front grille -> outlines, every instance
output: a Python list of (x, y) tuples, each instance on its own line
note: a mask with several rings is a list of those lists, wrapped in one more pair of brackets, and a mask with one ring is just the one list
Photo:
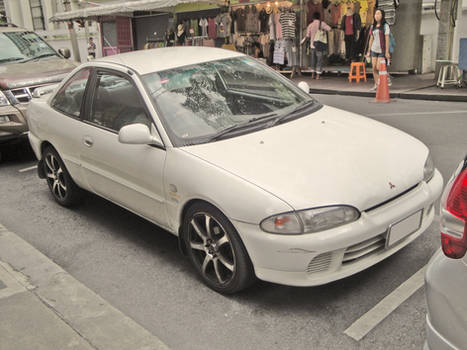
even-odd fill
[(34, 87), (29, 87), (14, 89), (11, 90), (11, 92), (16, 99), (21, 103), (28, 103), (32, 98), (32, 94), (36, 88), (40, 87), (38, 86), (32, 86)]
[(356, 262), (361, 259), (365, 258), (365, 257), (378, 251), (384, 249), (386, 242), (385, 233), (377, 236), (347, 248), (344, 253), (342, 264), (344, 265)]
[(333, 252), (326, 252), (328, 253), (321, 254), (311, 260), (307, 268), (307, 272), (311, 274), (326, 271), (328, 270), (331, 264), (333, 256)]

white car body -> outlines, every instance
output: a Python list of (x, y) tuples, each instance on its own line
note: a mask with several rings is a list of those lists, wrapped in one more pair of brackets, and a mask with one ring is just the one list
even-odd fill
[[(428, 310), (426, 318), (426, 334), (425, 350), (457, 350), (466, 349), (467, 343), (467, 254), (460, 258), (451, 258), (444, 254), (442, 250), (438, 250), (431, 259), (428, 265), (425, 276), (425, 287)], [(442, 197), (441, 219), (442, 223), (447, 222), (446, 227), (451, 226), (453, 222), (443, 220), (446, 198), (450, 191), (454, 181), (459, 174), (461, 170), (467, 168), (467, 157), (461, 163), (451, 178), (447, 185)], [(464, 194), (464, 208), (467, 204), (467, 199)], [(446, 229), (441, 224), (441, 232), (446, 232)], [(466, 227), (464, 223), (464, 237), (467, 233)]]
[[(29, 107), (30, 141), (38, 159), (42, 158), (41, 148), (45, 141), (55, 147), (76, 184), (126, 208), (179, 236), (184, 210), (191, 201), (203, 200), (218, 208), (231, 222), (238, 232), (252, 262), (256, 276), (262, 280), (296, 286), (310, 286), (324, 284), (364, 270), (406, 246), (424, 232), (432, 222), (434, 215), (433, 205), (441, 193), (443, 180), (437, 169), (430, 181), (424, 181), (424, 165), (429, 153), (428, 148), (415, 138), (389, 126), (348, 112), (325, 106), (307, 116), (259, 131), (209, 143), (179, 147), (174, 146), (144, 88), (140, 76), (146, 73), (242, 55), (224, 50), (200, 48), (174, 48), (143, 51), (114, 56), (80, 66), (105, 67), (128, 75), (137, 87), (154, 121), (153, 134), (158, 130), (164, 149), (143, 145), (120, 144), (117, 134), (112, 134), (75, 119), (64, 117), (49, 105), (53, 97), (34, 100)], [(266, 233), (259, 225), (265, 218), (276, 214), (317, 207), (342, 204), (352, 206), (360, 211), (359, 219), (351, 223), (316, 233), (289, 235)], [(387, 246), (387, 236), (391, 226), (399, 237), (393, 245)], [(94, 140), (93, 148), (84, 146), (87, 136)], [(128, 74), (129, 69), (137, 74)]]

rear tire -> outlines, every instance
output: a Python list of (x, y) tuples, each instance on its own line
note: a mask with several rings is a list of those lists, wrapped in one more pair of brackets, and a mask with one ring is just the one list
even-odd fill
[(60, 157), (54, 148), (49, 146), (44, 149), (42, 156), (43, 156), (43, 167), (48, 186), (55, 200), (61, 205), (67, 207), (73, 206), (79, 202), (82, 196), (83, 191), (73, 181)]
[(210, 204), (200, 201), (189, 208), (184, 218), (182, 234), (188, 256), (204, 283), (212, 289), (223, 294), (232, 294), (245, 289), (255, 282), (255, 277), (253, 267), (247, 252), (236, 230), (232, 224), (222, 212)]

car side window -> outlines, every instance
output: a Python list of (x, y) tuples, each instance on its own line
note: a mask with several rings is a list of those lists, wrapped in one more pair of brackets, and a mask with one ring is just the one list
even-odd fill
[(127, 79), (115, 74), (104, 72), (98, 72), (97, 79), (97, 85), (90, 111), (89, 121), (94, 124), (98, 125), (117, 132), (124, 126), (136, 123), (141, 123), (147, 125), (150, 129), (151, 123), (147, 115), (141, 98), (139, 93), (135, 86)]
[(91, 70), (88, 68), (86, 68), (81, 70), (71, 77), (68, 81), (60, 90), (56, 95), (52, 101), (51, 106), (57, 110), (66, 114), (79, 118), (80, 116), (81, 107), (84, 96), (86, 86)]

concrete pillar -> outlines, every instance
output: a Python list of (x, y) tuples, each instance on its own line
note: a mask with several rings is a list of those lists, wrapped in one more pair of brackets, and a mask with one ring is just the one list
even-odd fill
[(422, 38), (420, 34), (422, 11), (422, 0), (415, 0), (407, 1), (400, 1), (400, 5), (396, 12), (396, 23), (391, 28), (396, 41), (395, 51), (393, 55), (393, 60), (390, 67), (390, 71), (403, 72), (418, 70), (419, 73), (421, 69), (421, 56)]
[(5, 7), (7, 19), (8, 22), (15, 24), (18, 26), (23, 27), (24, 25), (23, 17), (21, 11), (20, 2), (18, 1), (6, 1), (5, 3)]
[[(451, 59), (451, 55), (453, 35), (453, 29), (450, 17), (451, 8), (453, 0), (439, 0), (441, 1), (439, 13), (438, 37), (437, 50), (436, 60), (447, 60)], [(438, 62), (436, 65), (436, 76), (438, 76), (440, 68), (440, 64)]]
[(29, 0), (16, 0), (19, 2), (22, 15), (23, 19), (23, 27), (24, 27), (32, 31), (34, 30), (34, 27), (32, 17), (31, 9), (30, 5)]
[(45, 29), (48, 31), (51, 31), (55, 29), (54, 24), (48, 21), (54, 14), (54, 9), (52, 1), (56, 1), (54, 0), (43, 0), (41, 1), (42, 5), (42, 9), (44, 18)]

